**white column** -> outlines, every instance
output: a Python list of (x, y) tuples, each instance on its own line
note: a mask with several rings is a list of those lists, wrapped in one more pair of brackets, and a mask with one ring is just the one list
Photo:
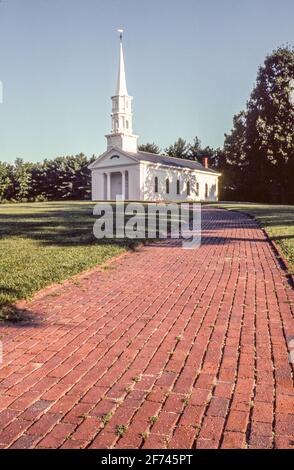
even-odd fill
[(111, 198), (111, 177), (110, 179), (111, 174), (109, 171), (107, 174), (107, 200), (110, 200)]
[(124, 199), (125, 197), (125, 171), (120, 172), (122, 173), (122, 195)]

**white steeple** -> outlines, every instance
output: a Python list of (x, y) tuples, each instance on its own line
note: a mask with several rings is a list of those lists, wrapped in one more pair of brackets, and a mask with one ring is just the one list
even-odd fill
[(117, 96), (122, 95), (120, 96), (128, 95), (127, 90), (126, 84), (125, 69), (123, 52), (122, 41), (122, 33), (120, 33), (120, 48), (119, 63), (119, 67), (117, 83), (116, 94)]
[(123, 30), (119, 29), (120, 37), (120, 43), (119, 66), (117, 83), (116, 94), (111, 97), (112, 103), (112, 112), (111, 116), (112, 120), (112, 128), (110, 134), (106, 135), (107, 141), (107, 148), (117, 147), (123, 150), (135, 153), (137, 150), (137, 140), (138, 136), (133, 134), (132, 127), (132, 97), (128, 95), (127, 91), (126, 82), (124, 61), (122, 41), (122, 34)]

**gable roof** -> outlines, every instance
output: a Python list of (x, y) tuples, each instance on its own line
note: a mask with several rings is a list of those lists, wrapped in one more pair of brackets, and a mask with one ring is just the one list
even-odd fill
[(168, 155), (157, 154), (141, 151), (137, 151), (136, 153), (123, 151), (115, 147), (111, 148), (98, 157), (99, 158), (88, 166), (89, 169), (94, 169), (97, 163), (103, 161), (105, 157), (111, 153), (117, 153), (128, 157), (134, 161), (139, 163), (142, 162), (147, 162), (160, 165), (172, 167), (179, 168), (194, 170), (199, 170), (199, 171), (217, 175), (220, 175), (220, 173), (210, 168), (205, 168), (202, 164), (197, 161), (190, 160), (181, 158), (171, 157)]
[(181, 158), (171, 157), (168, 155), (157, 154), (141, 151), (136, 152), (138, 153), (131, 153), (123, 152), (139, 161), (146, 161), (151, 163), (158, 164), (180, 168), (188, 168), (193, 170), (197, 170), (210, 173), (219, 174), (218, 172), (210, 168), (205, 168), (202, 164), (197, 161), (190, 160)]

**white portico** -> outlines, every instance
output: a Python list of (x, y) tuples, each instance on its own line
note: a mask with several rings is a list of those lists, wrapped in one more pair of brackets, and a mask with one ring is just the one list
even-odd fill
[[(92, 188), (93, 200), (115, 200), (117, 196), (121, 196), (125, 199), (139, 199), (138, 195), (140, 190), (139, 184), (134, 184), (140, 181), (140, 168), (137, 161), (133, 160), (131, 156), (125, 154), (118, 149), (113, 148), (109, 151), (107, 151), (99, 158), (99, 165), (96, 169), (92, 168)], [(129, 184), (130, 180), (134, 183), (132, 185)]]
[(177, 158), (145, 152), (138, 150), (137, 143), (138, 136), (133, 133), (132, 114), (132, 97), (128, 95), (126, 81), (122, 39), (122, 30), (120, 30), (119, 66), (116, 93), (112, 96), (111, 131), (107, 136), (107, 150), (94, 161), (90, 166), (92, 177), (92, 200), (114, 200), (118, 197), (122, 197), (127, 200), (156, 201), (175, 200), (191, 200), (218, 200), (218, 179), (220, 174), (208, 167), (206, 158), (204, 165), (196, 161)]

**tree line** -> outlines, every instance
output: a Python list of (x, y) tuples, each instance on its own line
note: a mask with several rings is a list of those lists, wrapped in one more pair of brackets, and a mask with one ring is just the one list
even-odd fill
[(191, 160), (196, 160), (201, 161), (202, 157), (207, 156), (213, 156), (215, 152), (211, 147), (207, 146), (204, 149), (202, 146), (201, 141), (196, 135), (191, 143), (180, 137), (172, 144), (162, 150), (158, 145), (154, 143), (149, 143), (143, 144), (138, 147), (138, 150), (158, 154), (163, 153), (175, 158), (183, 158)]
[[(0, 161), (0, 202), (38, 202), (54, 200), (82, 200), (91, 198), (91, 173), (87, 166), (97, 158), (94, 155), (90, 158), (81, 153), (73, 156), (61, 156), (51, 160), (46, 159), (42, 162), (33, 163), (29, 162), (24, 162), (22, 158), (17, 158), (14, 164), (5, 163)], [(203, 150), (199, 139), (196, 136), (191, 144), (180, 138), (165, 151), (172, 157), (185, 158), (197, 160), (204, 154), (206, 155), (211, 149), (207, 147)], [(139, 150), (143, 150), (154, 153), (161, 153), (161, 149), (154, 143), (148, 143), (139, 146)]]
[[(191, 143), (181, 138), (163, 150), (155, 143), (147, 143), (139, 146), (139, 150), (154, 153), (164, 152), (172, 157), (189, 159), (201, 161), (202, 156), (209, 156), (209, 165), (222, 173), (220, 184), (220, 199), (225, 200), (281, 203), (294, 203), (294, 47), (286, 46), (279, 48), (266, 57), (264, 64), (259, 68), (256, 83), (246, 105), (246, 108), (233, 117), (233, 125), (231, 131), (225, 135), (223, 148), (214, 149), (208, 146), (203, 148), (200, 139), (196, 136)], [(28, 163), (18, 158), (14, 164), (0, 163), (0, 202), (11, 201), (34, 201), (66, 199), (89, 199), (91, 175), (87, 165), (95, 159), (94, 155), (89, 159), (82, 153), (77, 155), (61, 157), (39, 163)]]
[(89, 159), (81, 152), (80, 154), (73, 156), (58, 157), (52, 160), (44, 160), (43, 162), (33, 163), (25, 162), (19, 158), (12, 164), (4, 163), (0, 162), (0, 202), (14, 202), (40, 201), (70, 199), (90, 199), (91, 189), (91, 176), (87, 166), (96, 158), (94, 156)]

